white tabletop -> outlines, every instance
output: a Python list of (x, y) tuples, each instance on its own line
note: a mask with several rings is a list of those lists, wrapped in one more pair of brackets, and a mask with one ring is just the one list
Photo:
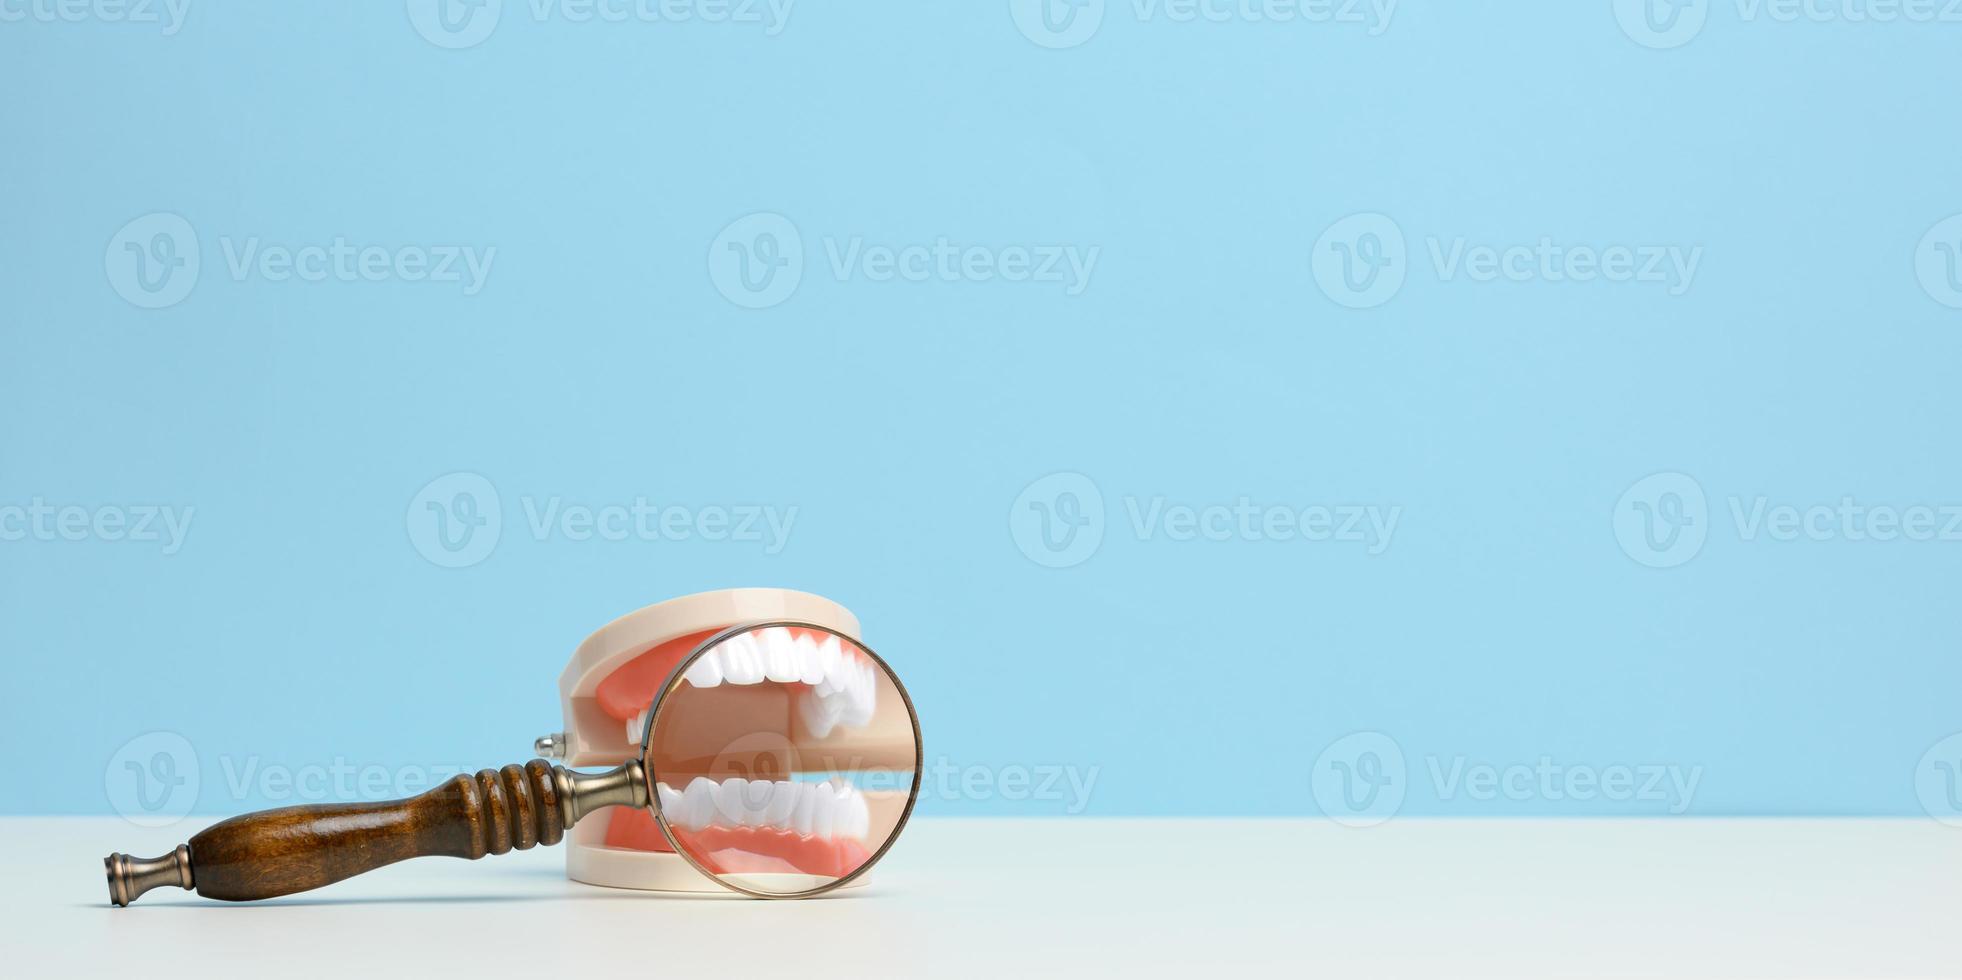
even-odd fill
[(1401, 820), (1357, 830), (1315, 820), (916, 820), (865, 889), (804, 902), (668, 897), (570, 883), (556, 847), (471, 861), (415, 860), (307, 894), (247, 906), (212, 902), (175, 889), (153, 891), (125, 910), (107, 906), (100, 859), (113, 850), (160, 855), (204, 823), (196, 819), (159, 831), (108, 818), (5, 818), (8, 878), (0, 927), (10, 976), (202, 977), (462, 975), (517, 980), (594, 976), (610, 969), (686, 977), (801, 977), (1112, 975), (1220, 976), (1223, 969), (1300, 976), (1962, 976), (1956, 943), (1962, 915), (1962, 830), (1916, 820)]

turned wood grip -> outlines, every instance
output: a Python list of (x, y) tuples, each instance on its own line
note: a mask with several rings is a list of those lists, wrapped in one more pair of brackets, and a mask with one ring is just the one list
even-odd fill
[[(235, 817), (209, 827), (165, 857), (144, 860), (116, 853), (105, 860), (111, 903), (124, 906), (149, 889), (168, 885), (191, 889), (208, 898), (243, 901), (275, 897), (316, 888), (405, 859), (424, 856), (476, 858), (560, 841), (568, 824), (579, 817), (578, 799), (562, 799), (562, 775), (575, 788), (581, 780), (611, 791), (597, 794), (589, 805), (614, 802), (639, 769), (623, 769), (606, 777), (574, 776), (540, 759), (524, 764), (460, 775), (420, 796), (391, 802), (294, 806)], [(639, 802), (629, 791), (621, 802)]]
[(207, 828), (189, 841), (190, 870), (195, 890), (204, 897), (236, 901), (268, 898), (312, 889), (409, 858), (440, 855), (470, 859), (559, 842), (565, 830), (551, 765), (536, 759), (529, 764), (460, 775), (441, 786), (410, 799), (378, 803), (297, 806), (234, 817)]

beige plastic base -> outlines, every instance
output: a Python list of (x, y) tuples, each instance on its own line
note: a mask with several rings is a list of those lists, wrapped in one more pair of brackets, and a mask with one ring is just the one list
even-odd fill
[(672, 853), (643, 852), (604, 847), (603, 842), (611, 807), (576, 824), (566, 842), (567, 876), (574, 880), (608, 887), (677, 892), (727, 892), (723, 887)]
[[(732, 894), (728, 890), (673, 854), (635, 851), (610, 848), (603, 846), (605, 821), (599, 813), (574, 827), (567, 842), (567, 874), (570, 879), (597, 886), (666, 892)], [(862, 887), (871, 876), (867, 875), (841, 886), (841, 890)], [(797, 890), (779, 886), (777, 890)]]
[[(559, 680), (566, 744), (565, 765), (576, 767), (612, 767), (639, 753), (627, 743), (621, 725), (601, 712), (594, 698), (600, 682), (634, 657), (674, 638), (747, 622), (787, 619), (808, 622), (858, 637), (859, 623), (847, 609), (818, 595), (782, 589), (744, 588), (694, 594), (643, 607), (600, 628), (577, 647)], [(725, 889), (674, 854), (611, 848), (603, 844), (610, 811), (593, 814), (572, 827), (565, 844), (568, 878), (595, 885), (655, 891), (727, 893)]]

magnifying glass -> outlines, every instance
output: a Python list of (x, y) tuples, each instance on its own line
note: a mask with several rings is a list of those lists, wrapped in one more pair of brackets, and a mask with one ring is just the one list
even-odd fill
[(911, 815), (922, 778), (919, 723), (910, 698), (886, 662), (856, 639), (824, 626), (798, 621), (767, 621), (729, 627), (705, 640), (677, 665), (650, 705), (637, 757), (606, 773), (583, 773), (539, 760), (460, 776), (418, 797), (390, 802), (296, 806), (240, 816), (217, 823), (162, 857), (143, 860), (119, 853), (104, 859), (111, 903), (123, 907), (154, 887), (176, 886), (219, 900), (249, 901), (306, 891), (416, 856), (473, 858), (557, 843), (579, 819), (609, 806), (646, 807), (667, 844), (694, 867), (734, 891), (761, 898), (804, 898), (854, 882), (888, 851)]

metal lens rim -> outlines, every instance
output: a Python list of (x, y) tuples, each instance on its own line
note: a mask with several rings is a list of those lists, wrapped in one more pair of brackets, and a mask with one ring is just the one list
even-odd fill
[[(799, 899), (815, 896), (846, 885), (861, 876), (880, 860), (902, 833), (916, 804), (922, 781), (924, 758), (923, 741), (915, 707), (905, 687), (888, 663), (860, 640), (835, 628), (798, 620), (763, 620), (726, 627), (701, 643), (674, 668), (654, 702), (641, 735), (642, 759), (648, 808), (653, 812), (657, 826), (674, 851), (700, 873), (735, 892), (763, 899)], [(670, 693), (679, 688), (688, 669), (704, 655), (732, 637), (771, 627), (792, 627), (814, 630), (837, 636), (871, 658), (898, 692), (907, 711), (914, 741), (915, 761), (909, 793), (897, 823), (877, 849), (853, 871), (830, 882), (798, 892), (766, 892), (740, 885), (710, 870), (680, 843), (661, 809), (657, 787), (660, 778), (654, 766), (652, 736)]]

